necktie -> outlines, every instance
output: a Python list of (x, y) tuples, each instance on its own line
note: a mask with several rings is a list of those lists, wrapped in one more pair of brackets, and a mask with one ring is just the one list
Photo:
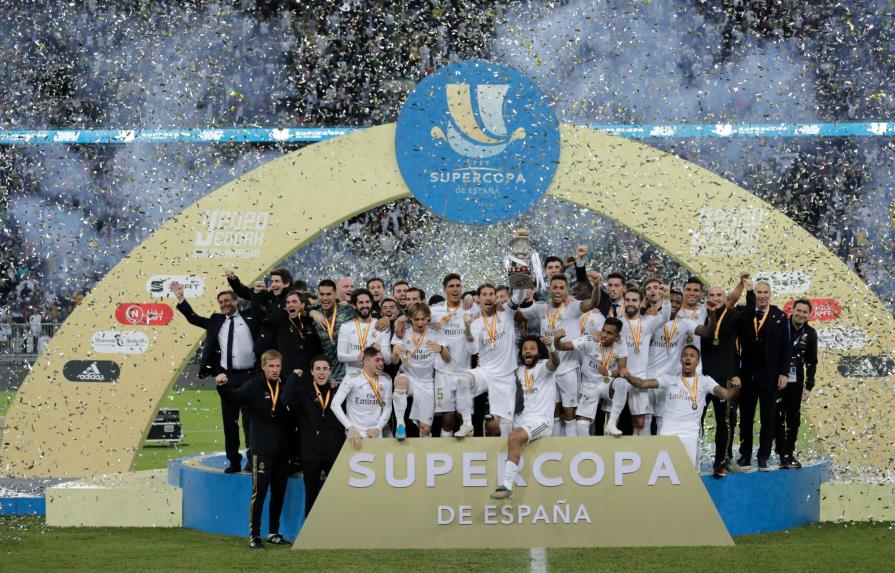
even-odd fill
[(233, 353), (234, 331), (235, 325), (234, 321), (232, 317), (228, 317), (227, 319), (229, 323), (227, 339), (227, 359), (226, 363), (228, 372), (233, 369)]
[(617, 303), (613, 303), (612, 306), (613, 311), (612, 313), (613, 317), (618, 317), (618, 310), (619, 306)]

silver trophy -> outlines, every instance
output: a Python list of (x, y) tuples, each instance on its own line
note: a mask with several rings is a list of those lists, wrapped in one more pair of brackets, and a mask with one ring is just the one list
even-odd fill
[(532, 275), (531, 261), (534, 250), (528, 234), (528, 230), (519, 230), (514, 233), (514, 237), (509, 243), (509, 253), (507, 259), (508, 282), (511, 289), (533, 289), (535, 286), (535, 281)]

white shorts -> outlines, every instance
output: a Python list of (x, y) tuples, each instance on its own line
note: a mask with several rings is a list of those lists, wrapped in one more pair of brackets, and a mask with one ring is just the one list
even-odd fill
[(456, 377), (463, 374), (441, 372), (436, 369), (434, 378), (435, 392), (435, 413), (455, 412), (456, 408)]
[(690, 460), (694, 467), (698, 467), (697, 462), (698, 439), (699, 435), (698, 431), (669, 428), (664, 425), (659, 435), (665, 436), (677, 436), (683, 444)]
[(556, 401), (561, 402), (563, 407), (574, 407), (578, 406), (578, 396), (579, 392), (578, 385), (578, 369), (574, 368), (561, 374), (557, 373), (555, 379), (557, 390)]
[(553, 421), (552, 418), (548, 420), (535, 416), (522, 413), (514, 417), (513, 422), (513, 428), (523, 428), (528, 435), (528, 443), (533, 442), (543, 437), (552, 436)]
[(435, 407), (435, 391), (433, 379), (418, 379), (403, 373), (399, 373), (395, 378), (403, 376), (409, 379), (409, 395), (413, 397), (409, 415), (410, 419), (416, 422), (431, 425), (434, 419)]
[(655, 417), (662, 417), (664, 410), (666, 393), (665, 390), (655, 389), (649, 389), (650, 399), (650, 408)]
[(496, 375), (479, 367), (468, 371), (474, 378), (475, 383), (472, 395), (477, 396), (487, 392), (491, 416), (512, 420), (514, 415), (516, 403), (516, 377), (514, 372), (503, 375)]
[(594, 420), (600, 399), (605, 397), (607, 404), (609, 399), (609, 384), (605, 384), (602, 380), (601, 376), (599, 380), (592, 380), (586, 377), (582, 377), (579, 384), (578, 403), (575, 415)]

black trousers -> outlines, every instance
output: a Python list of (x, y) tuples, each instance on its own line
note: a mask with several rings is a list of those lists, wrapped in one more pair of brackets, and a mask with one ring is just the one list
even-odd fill
[(337, 452), (335, 457), (324, 460), (303, 460), (303, 475), (305, 487), (305, 518), (307, 518), (323, 486), (323, 480), (320, 474), (324, 473), (328, 476), (339, 452)]
[(775, 431), (775, 420), (777, 389), (775, 385), (752, 380), (743, 385), (739, 399), (740, 417), (740, 443), (739, 454), (747, 461), (751, 460), (753, 449), (753, 430), (755, 411), (758, 406), (760, 413), (760, 430), (758, 454), (758, 461), (765, 461), (770, 457)]
[[(250, 440), (250, 421), (246, 411), (237, 405), (230, 402), (221, 395), (221, 408), (226, 457), (231, 464), (237, 464), (241, 462), (242, 456), (239, 451), (240, 444), (239, 429), (239, 419), (241, 410), (244, 440), (247, 450), (246, 455), (248, 459), (252, 459), (251, 452), (249, 448)], [(253, 373), (228, 373), (228, 384), (234, 389), (238, 388), (252, 379)]]
[(800, 423), (802, 395), (804, 386), (802, 383), (789, 383), (783, 390), (778, 391), (776, 422), (776, 435), (775, 440), (776, 450), (781, 459), (786, 456), (793, 456), (797, 439)]
[[(710, 393), (707, 397), (708, 404), (712, 406), (715, 420), (715, 441), (714, 468), (728, 465), (732, 456), (732, 438), (737, 419), (736, 408), (736, 401), (725, 401)], [(717, 381), (722, 387), (727, 388), (727, 380)], [(704, 420), (708, 408), (704, 408), (701, 419)]]
[(269, 489), (271, 494), (269, 508), (269, 534), (279, 533), (280, 518), (284, 502), (289, 472), (289, 455), (283, 455), (271, 456), (267, 455), (253, 455), (251, 459), (253, 464), (253, 486), (249, 509), (251, 518), (250, 537), (260, 537), (260, 528), (264, 502)]

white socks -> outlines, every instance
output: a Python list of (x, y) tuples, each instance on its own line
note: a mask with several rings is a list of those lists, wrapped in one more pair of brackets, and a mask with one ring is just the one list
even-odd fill
[(449, 431), (442, 429), (440, 435), (440, 437), (444, 438), (448, 438), (453, 437), (453, 431)]
[(396, 421), (397, 425), (404, 425), (404, 418), (407, 407), (407, 389), (395, 389), (393, 396), (393, 402)]
[(519, 469), (517, 464), (509, 460), (505, 462), (504, 478), (503, 485), (509, 490), (513, 489), (515, 479)]
[(560, 417), (555, 417), (553, 423), (553, 429), (552, 436), (557, 437), (563, 435), (563, 429)]
[(590, 436), (590, 429), (591, 421), (587, 420), (577, 420), (573, 423), (577, 426), (577, 436)]
[(500, 430), (500, 437), (508, 437), (512, 430), (512, 420), (502, 418), (498, 418), (499, 422)]
[(651, 434), (651, 429), (653, 416), (650, 414), (645, 414), (644, 427), (643, 435), (649, 436), (653, 434)]
[(576, 422), (573, 418), (572, 420), (565, 420), (564, 426), (565, 430), (565, 435), (570, 437), (574, 437), (578, 435)]
[(474, 385), (474, 380), (471, 375), (467, 374), (457, 376), (456, 381), (457, 386), (456, 393), (456, 400), (457, 410), (463, 419), (463, 424), (467, 424), (472, 425), (473, 402), (472, 389)]

